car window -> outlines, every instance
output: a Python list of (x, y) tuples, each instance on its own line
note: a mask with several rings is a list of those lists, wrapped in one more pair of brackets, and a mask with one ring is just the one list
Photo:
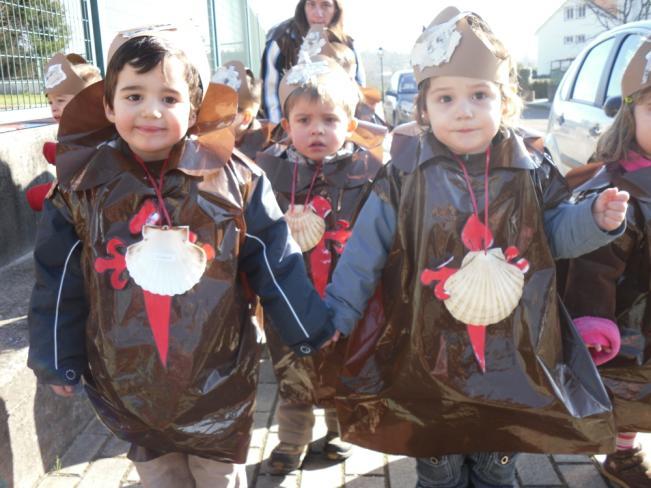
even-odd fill
[(417, 92), (417, 85), (413, 73), (408, 73), (400, 76), (400, 82), (398, 91), (402, 93), (403, 91), (404, 93), (413, 92), (413, 93)]
[(640, 35), (636, 35), (634, 34), (627, 37), (621, 45), (617, 58), (611, 73), (607, 91), (607, 98), (621, 95), (621, 80), (625, 69), (634, 54), (644, 38)]
[(602, 75), (604, 69), (613, 45), (615, 39), (611, 38), (593, 47), (587, 55), (582, 65), (577, 77), (572, 95), (572, 100), (594, 104)]

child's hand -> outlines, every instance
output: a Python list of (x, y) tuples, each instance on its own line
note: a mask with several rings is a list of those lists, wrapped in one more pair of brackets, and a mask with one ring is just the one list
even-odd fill
[(324, 349), (331, 345), (332, 344), (338, 342), (338, 341), (341, 336), (341, 332), (338, 330), (336, 330), (331, 339), (327, 341), (322, 345), (320, 349)]
[(59, 396), (66, 397), (72, 397), (74, 394), (74, 386), (66, 385), (49, 385), (53, 392)]
[(625, 191), (620, 191), (615, 187), (606, 189), (598, 196), (593, 205), (592, 211), (596, 224), (604, 231), (609, 232), (618, 229), (621, 225), (625, 218), (629, 194)]

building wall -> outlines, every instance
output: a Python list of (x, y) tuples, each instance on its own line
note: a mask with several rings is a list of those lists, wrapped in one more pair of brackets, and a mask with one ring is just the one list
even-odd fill
[[(552, 62), (557, 60), (574, 59), (589, 41), (604, 30), (595, 15), (584, 5), (585, 17), (578, 17), (578, 10), (582, 2), (575, 0), (568, 0), (537, 30), (538, 48), (538, 56), (537, 69), (538, 75), (549, 75)], [(566, 18), (566, 9), (572, 9), (573, 15), (571, 19)]]

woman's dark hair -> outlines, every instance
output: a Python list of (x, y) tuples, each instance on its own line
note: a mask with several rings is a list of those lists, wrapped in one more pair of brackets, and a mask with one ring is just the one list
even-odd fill
[(116, 50), (108, 65), (105, 78), (104, 95), (107, 104), (112, 110), (119, 73), (129, 64), (140, 74), (147, 73), (170, 57), (175, 57), (183, 63), (184, 69), (184, 78), (188, 85), (190, 102), (194, 110), (198, 109), (201, 103), (203, 93), (198, 70), (192, 65), (183, 51), (175, 47), (163, 39), (153, 36), (139, 36), (128, 40)]
[[(332, 21), (328, 27), (329, 30), (341, 41), (348, 39), (343, 30), (343, 21), (344, 15), (343, 8), (341, 4), (341, 0), (333, 0), (335, 11)], [(300, 0), (295, 8), (294, 20), (298, 28), (301, 37), (305, 37), (310, 28), (310, 26), (305, 13), (306, 4), (308, 0)]]

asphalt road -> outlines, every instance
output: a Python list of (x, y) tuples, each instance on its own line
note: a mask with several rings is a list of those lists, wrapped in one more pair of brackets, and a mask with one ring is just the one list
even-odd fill
[(546, 132), (548, 115), (549, 115), (549, 108), (543, 104), (529, 104), (524, 107), (522, 118), (522, 124), (525, 128), (539, 132), (544, 134)]

